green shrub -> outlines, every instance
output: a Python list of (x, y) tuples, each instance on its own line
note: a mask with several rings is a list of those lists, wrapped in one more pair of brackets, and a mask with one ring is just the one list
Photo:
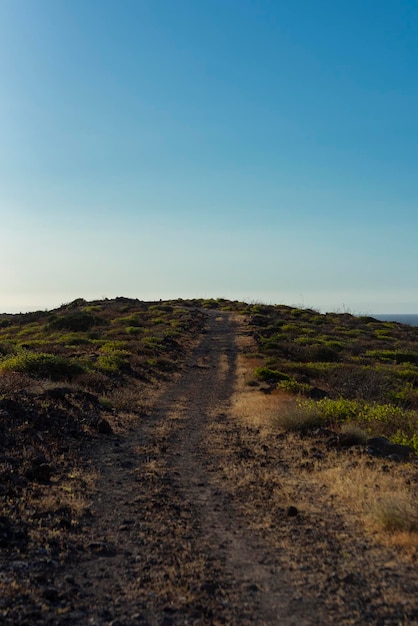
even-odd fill
[(138, 335), (142, 334), (145, 330), (144, 327), (136, 326), (127, 326), (125, 329), (126, 333), (132, 335)]
[(49, 378), (54, 381), (63, 380), (70, 380), (75, 376), (83, 373), (84, 370), (80, 363), (62, 357), (47, 353), (38, 353), (27, 351), (23, 351), (15, 356), (8, 357), (0, 362), (0, 371), (14, 371), (28, 374), (37, 378)]
[(10, 355), (10, 354), (14, 353), (14, 348), (12, 344), (7, 342), (1, 342), (0, 345), (0, 356)]
[(120, 350), (115, 350), (115, 351), (104, 354), (99, 355), (96, 362), (96, 367), (101, 371), (107, 373), (116, 373), (125, 367), (128, 361), (129, 352)]
[(54, 318), (49, 322), (49, 326), (51, 329), (62, 330), (69, 330), (75, 332), (84, 331), (88, 330), (97, 323), (96, 319), (91, 313), (80, 311), (72, 312), (61, 315)]
[[(100, 348), (102, 352), (113, 352), (119, 350), (124, 350), (128, 344), (124, 341), (118, 340), (114, 340), (112, 341), (107, 341), (101, 345), (101, 348)], [(125, 353), (128, 354), (130, 353)]]
[(160, 325), (165, 323), (165, 322), (164, 318), (160, 317), (156, 317), (151, 320), (151, 323), (154, 325)]
[(328, 340), (325, 345), (332, 350), (339, 352), (343, 351), (346, 347), (344, 343), (340, 341), (334, 340)]
[(394, 403), (401, 406), (406, 408), (413, 407), (418, 407), (418, 391), (410, 381), (402, 387), (402, 388), (398, 390), (393, 392), (391, 398)]
[(414, 387), (415, 386), (418, 386), (418, 369), (409, 368), (405, 368), (405, 369), (398, 370), (396, 373), (398, 378), (412, 383)]
[(317, 401), (313, 400), (307, 401), (309, 407), (315, 406), (323, 421), (329, 423), (339, 423), (356, 418), (359, 410), (359, 403), (353, 400), (346, 400), (342, 398), (335, 400), (326, 398)]
[(286, 392), (297, 395), (309, 395), (310, 391), (312, 390), (312, 386), (308, 384), (304, 383), (300, 383), (293, 379), (288, 380), (283, 380), (278, 383), (278, 388)]
[(377, 338), (388, 340), (386, 339), (393, 339), (391, 336), (390, 338), (391, 330), (387, 328), (379, 328), (374, 331)]
[(406, 445), (412, 448), (418, 456), (418, 433), (410, 433), (409, 435), (399, 429), (398, 431), (391, 436), (391, 442), (399, 444)]
[(176, 367), (175, 361), (161, 357), (156, 358), (151, 358), (147, 360), (147, 364), (152, 367), (161, 371), (166, 372), (173, 371)]
[(338, 361), (340, 357), (338, 351), (326, 345), (318, 345), (316, 346), (312, 346), (309, 351), (309, 360), (313, 361), (322, 362), (334, 362)]
[(302, 401), (299, 406), (305, 407), (307, 411), (316, 412), (322, 423), (331, 424), (339, 424), (353, 421), (360, 426), (366, 427), (371, 432), (389, 437), (392, 441), (411, 446), (418, 454), (418, 439), (417, 435), (418, 425), (417, 411), (406, 410), (392, 404), (384, 404), (370, 403), (359, 400), (348, 400), (341, 398), (337, 400), (323, 399), (318, 401), (312, 400)]
[(71, 334), (69, 335), (64, 335), (60, 337), (59, 342), (65, 345), (70, 346), (87, 345), (91, 343), (93, 341), (84, 335)]
[(113, 319), (112, 324), (130, 327), (140, 327), (144, 324), (144, 319), (143, 315), (136, 313), (127, 316)]
[(267, 367), (257, 367), (254, 371), (255, 376), (260, 380), (268, 382), (276, 382), (285, 380), (289, 380), (289, 376), (286, 374), (277, 370), (274, 370)]
[(414, 352), (397, 350), (368, 350), (365, 354), (366, 357), (371, 358), (385, 362), (391, 362), (399, 364), (405, 363), (409, 363), (418, 365), (418, 352)]

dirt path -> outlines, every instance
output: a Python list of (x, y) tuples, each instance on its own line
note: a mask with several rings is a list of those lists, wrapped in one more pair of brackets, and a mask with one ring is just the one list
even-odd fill
[[(99, 471), (98, 492), (92, 507), (92, 515), (75, 564), (66, 573), (59, 585), (59, 594), (70, 601), (61, 616), (61, 623), (100, 624), (303, 624), (323, 623), (311, 603), (295, 600), (268, 547), (249, 529), (245, 519), (231, 505), (231, 493), (219, 487), (219, 460), (216, 448), (212, 448), (209, 424), (226, 424), (228, 407), (236, 380), (237, 353), (235, 320), (233, 316), (210, 314), (207, 333), (194, 350), (191, 360), (179, 380), (160, 396), (148, 417), (112, 438), (91, 452)], [(229, 446), (231, 432), (226, 430), (223, 446)], [(235, 437), (239, 437), (239, 427), (234, 425)]]
[[(383, 588), (395, 581), (394, 592), (403, 587), (410, 604), (415, 592), (401, 577), (411, 575), (413, 567), (385, 575), (385, 585), (376, 588), (376, 567), (361, 584), (375, 585), (377, 592), (368, 594), (372, 600), (365, 600), (367, 589), (353, 586), (353, 578), (339, 573), (340, 561), (348, 568), (370, 547), (362, 538), (349, 561), (347, 545), (354, 545), (350, 529), (328, 508), (327, 528), (314, 520), (301, 529), (301, 517), (289, 518), (283, 506), (277, 506), (281, 488), (270, 486), (263, 473), (273, 463), (280, 484), (281, 474), (289, 469), (278, 454), (270, 452), (277, 443), (260, 439), (257, 429), (241, 424), (230, 416), (231, 400), (236, 384), (238, 355), (237, 334), (240, 319), (234, 315), (210, 313), (206, 333), (197, 345), (188, 364), (177, 381), (173, 383), (157, 398), (148, 415), (139, 422), (122, 425), (119, 432), (89, 452), (99, 472), (98, 489), (91, 511), (91, 518), (75, 550), (77, 554), (69, 568), (57, 571), (54, 589), (67, 603), (50, 623), (111, 625), (250, 624), (312, 625), (369, 623), (382, 625), (415, 623), (410, 616), (406, 622), (402, 616), (404, 598), (390, 605), (389, 595), (385, 601)], [(328, 585), (333, 595), (332, 602), (323, 600)], [(384, 564), (391, 556), (379, 553)], [(241, 484), (241, 473), (247, 472), (246, 482)], [(312, 538), (317, 542), (317, 550), (312, 549)]]

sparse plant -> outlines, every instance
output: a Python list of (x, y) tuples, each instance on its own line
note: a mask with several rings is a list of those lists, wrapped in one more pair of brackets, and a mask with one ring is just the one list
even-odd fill
[(88, 330), (98, 322), (92, 314), (85, 311), (76, 311), (53, 317), (49, 323), (50, 328), (60, 330), (64, 329), (73, 331), (75, 332)]
[(412, 533), (418, 533), (418, 505), (415, 499), (404, 494), (402, 496), (394, 494), (390, 497), (383, 498), (377, 501), (374, 507), (373, 514), (378, 523), (387, 531), (395, 532), (404, 531)]
[(308, 431), (313, 428), (321, 426), (324, 422), (324, 419), (314, 403), (296, 402), (296, 403), (283, 408), (280, 411), (274, 419), (274, 423), (281, 429), (286, 431), (299, 432), (303, 433)]
[(370, 435), (362, 428), (356, 424), (352, 422), (346, 422), (342, 424), (340, 429), (342, 434), (347, 438), (349, 438), (352, 445), (364, 445), (369, 437)]
[(310, 391), (312, 390), (312, 386), (308, 384), (304, 383), (300, 383), (293, 379), (283, 380), (278, 383), (278, 388), (288, 393), (305, 396), (309, 395)]
[(254, 371), (255, 376), (260, 380), (267, 382), (277, 382), (283, 380), (289, 380), (289, 376), (286, 374), (277, 370), (272, 369), (267, 367), (257, 367)]

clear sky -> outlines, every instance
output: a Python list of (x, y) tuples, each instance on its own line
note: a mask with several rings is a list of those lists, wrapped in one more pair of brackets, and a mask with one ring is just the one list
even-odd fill
[(128, 296), (146, 300), (177, 297), (222, 297), (363, 313), (418, 312), (418, 4), (413, 0), (0, 0), (0, 312), (51, 308), (74, 299)]

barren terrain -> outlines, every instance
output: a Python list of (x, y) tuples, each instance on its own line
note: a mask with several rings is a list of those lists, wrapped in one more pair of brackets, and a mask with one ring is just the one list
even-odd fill
[[(27, 557), (3, 560), (3, 586), (25, 580), (28, 586), (1, 610), (4, 624), (94, 624), (131, 625), (230, 624), (331, 625), (372, 624), (388, 626), (418, 624), (418, 581), (415, 554), (387, 545), (365, 527), (352, 510), (321, 481), (318, 471), (312, 480), (310, 469), (328, 465), (327, 438), (321, 433), (308, 439), (278, 432), (267, 418), (273, 404), (275, 412), (291, 400), (282, 392), (273, 397), (245, 385), (248, 367), (244, 354), (252, 345), (245, 316), (214, 311), (207, 312), (206, 332), (197, 338), (183, 369), (146, 399), (146, 410), (141, 417), (119, 412), (108, 417), (114, 433), (99, 435), (85, 447), (73, 488), (84, 512), (78, 529), (60, 529), (73, 535), (62, 558), (27, 562)], [(405, 480), (416, 480), (417, 465), (405, 469)], [(362, 451), (345, 451), (355, 464)], [(381, 472), (382, 459), (371, 460)]]

